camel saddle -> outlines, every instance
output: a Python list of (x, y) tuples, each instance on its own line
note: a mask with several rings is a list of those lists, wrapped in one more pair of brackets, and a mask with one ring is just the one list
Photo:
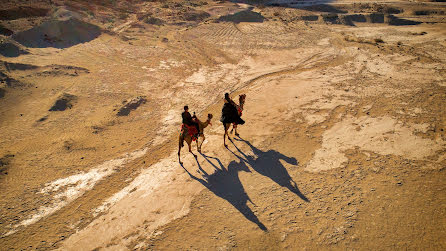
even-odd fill
[(182, 124), (181, 129), (181, 133), (188, 133), (193, 141), (195, 141), (197, 140), (198, 132), (197, 128), (195, 126), (191, 126), (184, 124)]

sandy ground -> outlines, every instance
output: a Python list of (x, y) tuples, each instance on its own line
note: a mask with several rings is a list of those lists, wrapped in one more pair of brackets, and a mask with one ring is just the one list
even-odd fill
[[(405, 249), (445, 250), (446, 246), (446, 195), (445, 191), (446, 143), (446, 43), (445, 4), (438, 3), (343, 1), (320, 7), (277, 7), (226, 2), (182, 1), (117, 3), (113, 5), (84, 5), (83, 1), (43, 3), (36, 1), (33, 9), (19, 9), (17, 16), (0, 19), (1, 27), (13, 31), (14, 35), (2, 35), (0, 71), (0, 186), (3, 192), (0, 202), (0, 249), (121, 250), (198, 250)], [(204, 120), (208, 113), (214, 114), (212, 125), (206, 128), (203, 149), (196, 159), (184, 147), (181, 152), (184, 165), (178, 163), (178, 137), (182, 107), (186, 104)], [(223, 145), (223, 126), (219, 120), (225, 91), (237, 101), (239, 94), (247, 94), (243, 115), (246, 124), (238, 128), (241, 137), (232, 136), (227, 149)], [(69, 31), (50, 32), (46, 27), (75, 27)], [(23, 45), (17, 42), (23, 37), (34, 40)], [(101, 27), (100, 35), (89, 23)]]

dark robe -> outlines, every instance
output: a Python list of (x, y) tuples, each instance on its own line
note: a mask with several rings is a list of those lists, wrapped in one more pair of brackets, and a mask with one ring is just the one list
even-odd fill
[(182, 114), (182, 123), (190, 126), (194, 125), (193, 120), (192, 122), (192, 117), (190, 113), (186, 111), (185, 110)]
[(235, 105), (229, 102), (226, 102), (223, 107), (222, 110), (222, 115), (220, 121), (225, 124), (232, 123), (243, 125), (246, 122), (242, 119), (241, 119), (238, 113), (237, 109)]

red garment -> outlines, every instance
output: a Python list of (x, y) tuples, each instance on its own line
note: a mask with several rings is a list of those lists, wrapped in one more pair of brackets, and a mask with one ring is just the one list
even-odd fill
[[(189, 126), (185, 124), (182, 124), (181, 130), (183, 134), (185, 129), (186, 129), (188, 133), (191, 137), (193, 141), (197, 140), (196, 134), (197, 136), (198, 132), (198, 131), (196, 127), (194, 126)], [(184, 128), (185, 127), (187, 128)]]
[[(236, 105), (236, 107), (240, 117), (242, 116), (242, 111), (243, 111), (240, 106)], [(237, 124), (235, 123), (233, 123), (234, 128)]]
[(237, 106), (237, 109), (241, 118), (242, 115), (242, 111), (243, 111), (240, 106)]

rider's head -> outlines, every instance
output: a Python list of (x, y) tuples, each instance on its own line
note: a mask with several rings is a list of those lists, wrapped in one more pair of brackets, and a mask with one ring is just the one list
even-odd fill
[(185, 106), (184, 107), (184, 111), (188, 111), (188, 109), (189, 109), (187, 105)]
[(229, 93), (225, 93), (225, 100), (229, 100), (228, 101), (230, 100)]

